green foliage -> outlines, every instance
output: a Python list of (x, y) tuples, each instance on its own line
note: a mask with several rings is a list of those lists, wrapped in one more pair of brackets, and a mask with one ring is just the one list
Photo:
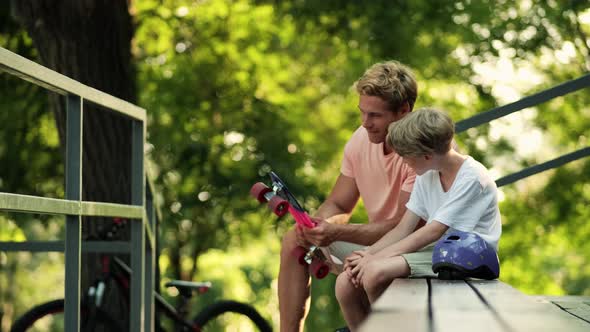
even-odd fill
[[(456, 121), (584, 74), (590, 67), (589, 45), (590, 23), (581, 19), (590, 15), (588, 2), (524, 1), (370, 1), (233, 1), (143, 0), (132, 3), (137, 26), (133, 46), (141, 106), (148, 110), (149, 172), (153, 178), (161, 208), (162, 282), (175, 278), (214, 281), (214, 290), (200, 298), (194, 310), (222, 297), (253, 303), (275, 326), (278, 322), (278, 302), (276, 294), (280, 237), (293, 223), (287, 218), (278, 220), (248, 196), (249, 187), (273, 170), (280, 174), (307, 209), (313, 212), (326, 197), (339, 171), (342, 147), (359, 124), (355, 94), (349, 87), (368, 65), (380, 60), (397, 59), (413, 67), (421, 88), (416, 107), (431, 105), (446, 109)], [(590, 211), (590, 162), (587, 158), (553, 171), (546, 172), (502, 189), (503, 236), (500, 245), (503, 280), (528, 293), (588, 295), (590, 280), (588, 236)], [(488, 166), (499, 176), (589, 145), (590, 95), (581, 91), (523, 112), (525, 127), (510, 127), (521, 121), (511, 117), (469, 130), (457, 137), (460, 148)], [(0, 102), (2, 109), (18, 111), (0, 113), (0, 157), (1, 167), (0, 190), (63, 198), (63, 170), (57, 136), (42, 90), (2, 74), (0, 81)], [(344, 325), (333, 295), (334, 278), (313, 283), (314, 300), (307, 326), (308, 331), (324, 331)], [(0, 237), (36, 237), (39, 228), (48, 230), (46, 236), (60, 238), (59, 220), (10, 215), (0, 220)], [(8, 19), (4, 9), (0, 35), (1, 45), (28, 57), (36, 57), (29, 38)], [(33, 255), (19, 257), (19, 266), (3, 253), (0, 262), (7, 272), (60, 270), (57, 262), (43, 263)], [(32, 281), (23, 280), (24, 295), (13, 300), (16, 313), (38, 300)], [(520, 139), (528, 130), (541, 132), (542, 146), (531, 154)], [(363, 223), (366, 216), (361, 203), (352, 220)], [(507, 69), (514, 81), (507, 83), (495, 71)]]
[[(590, 226), (586, 221), (590, 216), (590, 186), (587, 178), (590, 167), (590, 162), (581, 160), (551, 172), (544, 190), (535, 190), (529, 196), (507, 200), (501, 206), (504, 219), (504, 234), (501, 245), (500, 257), (503, 261), (502, 279), (528, 293), (561, 295), (570, 294), (588, 295), (588, 285), (590, 281), (590, 270), (587, 265), (589, 248), (587, 239), (590, 231)], [(535, 179), (525, 180), (524, 186), (531, 185)], [(505, 191), (516, 193), (513, 187)]]

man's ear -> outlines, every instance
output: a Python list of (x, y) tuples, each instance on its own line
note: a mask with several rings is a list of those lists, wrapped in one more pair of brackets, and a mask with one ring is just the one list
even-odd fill
[(428, 161), (432, 159), (433, 157), (434, 156), (430, 154), (426, 154), (425, 156), (424, 154), (424, 160)]
[(400, 106), (399, 112), (401, 115), (405, 115), (411, 112), (411, 108), (410, 107), (409, 102), (405, 101), (401, 107)]

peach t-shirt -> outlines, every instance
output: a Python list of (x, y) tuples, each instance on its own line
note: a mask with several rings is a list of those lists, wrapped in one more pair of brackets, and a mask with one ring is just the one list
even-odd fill
[(399, 155), (394, 152), (384, 155), (383, 143), (375, 144), (370, 142), (366, 129), (361, 126), (355, 132), (345, 147), (341, 169), (341, 173), (348, 177), (354, 178), (365, 206), (370, 222), (381, 221), (393, 218), (397, 211), (400, 191), (411, 193), (416, 176), (413, 170), (407, 166)]

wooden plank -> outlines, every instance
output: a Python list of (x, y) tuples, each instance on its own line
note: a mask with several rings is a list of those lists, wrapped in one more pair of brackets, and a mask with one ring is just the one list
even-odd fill
[(509, 332), (530, 331), (590, 331), (590, 297), (530, 297), (500, 281), (471, 280), (467, 283), (463, 281), (444, 281), (435, 279), (431, 280), (430, 305), (432, 312), (430, 317), (428, 286), (426, 279), (399, 279), (394, 281), (379, 300), (373, 305), (373, 311), (367, 320), (361, 327), (360, 331), (434, 331), (438, 332), (479, 331), (505, 331)]
[(77, 215), (80, 213), (80, 205), (79, 201), (34, 196), (8, 193), (0, 192), (0, 211), (30, 212), (33, 213)]
[(590, 323), (590, 296), (532, 296), (536, 301), (542, 303), (546, 303), (549, 305), (554, 305), (561, 309), (578, 318)]
[(431, 280), (432, 290), (431, 298), (433, 314), (432, 313), (434, 331), (439, 332), (456, 332), (487, 331), (494, 332), (507, 330), (504, 326), (482, 301), (474, 291), (466, 282), (461, 280), (455, 281), (447, 281), (435, 279)]
[(428, 290), (426, 279), (396, 279), (387, 289), (384, 293), (373, 305), (373, 311), (367, 320), (360, 326), (360, 331), (388, 332), (393, 330), (400, 331), (416, 332), (421, 331), (429, 331)]
[(509, 331), (567, 331), (578, 332), (590, 330), (590, 324), (567, 313), (554, 306), (549, 306), (537, 301), (533, 298), (524, 294), (510, 286), (502, 282), (494, 282), (475, 280), (469, 282), (483, 297), (489, 305), (498, 315), (502, 319), (510, 325)]
[(0, 71), (4, 71), (28, 81), (63, 95), (71, 94), (79, 96), (85, 100), (118, 112), (119, 113), (135, 119), (140, 120), (145, 123), (146, 119), (146, 113), (145, 109), (85, 85), (70, 78), (38, 64), (1, 47), (0, 48)]
[(373, 304), (373, 310), (386, 311), (399, 311), (414, 310), (427, 312), (428, 296), (428, 287), (426, 279), (411, 279), (401, 278), (399, 279), (395, 279), (379, 299)]
[(114, 203), (98, 202), (82, 201), (81, 204), (81, 215), (86, 216), (116, 217), (120, 217), (134, 219), (139, 219), (143, 218), (144, 210), (142, 206), (121, 204)]
[(365, 332), (389, 332), (393, 331), (416, 332), (426, 332), (431, 331), (429, 328), (429, 322), (427, 312), (421, 311), (415, 311), (410, 310), (402, 312), (397, 312), (375, 311), (371, 313), (366, 321), (362, 323), (358, 331)]

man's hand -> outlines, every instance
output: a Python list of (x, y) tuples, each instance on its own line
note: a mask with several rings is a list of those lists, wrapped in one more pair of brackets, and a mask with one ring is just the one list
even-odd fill
[(312, 228), (301, 227), (303, 234), (304, 239), (313, 244), (317, 246), (328, 246), (337, 239), (338, 232), (337, 231), (337, 226), (329, 223), (324, 219), (315, 217), (311, 217), (316, 226)]
[(308, 248), (312, 246), (312, 242), (311, 244), (305, 237), (303, 230), (306, 227), (297, 224), (295, 225), (296, 239), (296, 244), (304, 248)]

